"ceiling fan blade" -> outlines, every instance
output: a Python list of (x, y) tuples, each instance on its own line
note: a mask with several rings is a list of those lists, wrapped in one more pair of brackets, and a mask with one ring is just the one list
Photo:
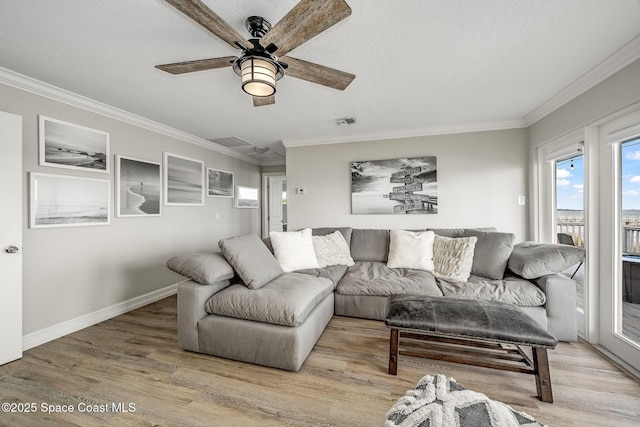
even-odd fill
[(278, 48), (273, 54), (277, 56), (282, 56), (345, 18), (351, 14), (351, 9), (344, 0), (302, 0), (284, 17), (260, 39), (260, 44), (266, 48), (272, 44)]
[(173, 74), (180, 74), (222, 68), (230, 66), (233, 61), (238, 58), (233, 56), (229, 56), (227, 57), (222, 57), (174, 63), (160, 65), (156, 65), (155, 68)]
[(239, 47), (234, 43), (237, 41), (247, 48), (251, 48), (252, 44), (215, 13), (200, 0), (164, 0), (191, 19), (199, 24), (210, 32), (236, 49)]
[(271, 95), (273, 96), (262, 97), (258, 97), (254, 96), (253, 101), (254, 107), (258, 107), (263, 106), (275, 104), (275, 96)]
[(290, 57), (282, 57), (278, 59), (287, 64), (286, 75), (339, 90), (343, 90), (354, 80), (356, 76), (352, 74), (317, 64)]

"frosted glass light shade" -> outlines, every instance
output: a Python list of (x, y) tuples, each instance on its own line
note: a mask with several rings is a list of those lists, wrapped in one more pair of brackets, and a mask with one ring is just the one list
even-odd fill
[(259, 58), (248, 58), (240, 64), (241, 72), (242, 89), (247, 93), (253, 96), (262, 97), (272, 96), (276, 91), (276, 66), (272, 63), (266, 60)]

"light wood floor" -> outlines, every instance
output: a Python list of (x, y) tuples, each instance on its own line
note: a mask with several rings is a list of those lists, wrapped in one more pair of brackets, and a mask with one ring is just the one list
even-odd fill
[[(555, 403), (543, 403), (536, 398), (533, 376), (400, 356), (398, 377), (387, 375), (388, 332), (382, 322), (335, 316), (298, 374), (182, 351), (177, 346), (176, 301), (174, 296), (27, 351), (22, 359), (0, 367), (0, 402), (36, 403), (37, 413), (0, 413), (0, 426), (108, 425), (147, 426), (381, 426), (388, 409), (425, 374), (443, 374), (454, 377), (461, 385), (488, 395), (553, 426), (640, 426), (640, 383), (623, 373), (597, 352), (584, 343), (562, 343), (549, 354)], [(53, 405), (74, 405), (75, 413), (42, 414), (42, 403)], [(107, 405), (109, 412), (99, 413), (78, 412), (79, 407), (86, 405)], [(135, 412), (113, 412), (113, 404), (135, 404)]]

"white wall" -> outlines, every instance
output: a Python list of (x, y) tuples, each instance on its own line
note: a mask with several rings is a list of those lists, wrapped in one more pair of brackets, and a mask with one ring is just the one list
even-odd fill
[[(364, 228), (405, 228), (494, 226), (501, 230), (515, 233), (519, 241), (526, 239), (527, 219), (526, 206), (517, 205), (517, 195), (527, 195), (527, 133), (525, 129), (505, 130), (386, 140), (287, 148), (288, 218), (291, 230), (307, 227), (336, 226), (348, 226)], [(438, 191), (438, 213), (433, 215), (351, 215), (351, 185), (350, 162), (355, 161), (388, 159), (437, 155)], [(300, 195), (295, 193), (296, 187), (304, 187), (308, 194)]]
[[(110, 133), (112, 159), (118, 154), (162, 163), (163, 151), (203, 160), (206, 166), (235, 172), (235, 183), (260, 187), (259, 166), (171, 137), (0, 83), (0, 110), (23, 116), (23, 180), (24, 242), (23, 255), (24, 335), (36, 334), (48, 328), (70, 322), (175, 284), (184, 278), (165, 268), (166, 259), (176, 254), (217, 249), (218, 239), (248, 232), (260, 233), (259, 210), (233, 208), (233, 198), (206, 198), (204, 207), (162, 207), (162, 216), (145, 218), (112, 218), (111, 225), (67, 228), (28, 229), (28, 171), (111, 179), (112, 193), (115, 197), (113, 166), (110, 175), (38, 166), (38, 115), (43, 115)], [(220, 219), (216, 221), (216, 213), (220, 213)], [(112, 214), (115, 203), (112, 197)]]

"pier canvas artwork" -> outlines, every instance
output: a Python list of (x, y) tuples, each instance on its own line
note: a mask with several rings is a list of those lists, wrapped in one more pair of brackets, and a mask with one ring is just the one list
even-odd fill
[(122, 156), (116, 156), (117, 181), (116, 185), (117, 193), (116, 197), (117, 205), (116, 213), (118, 217), (128, 217), (161, 216), (161, 167), (159, 163)]
[(351, 184), (352, 214), (436, 214), (438, 210), (437, 167), (437, 159), (434, 155), (425, 157), (351, 162)]
[(204, 206), (204, 162), (197, 160), (165, 152), (164, 159), (165, 205), (182, 206)]
[(46, 166), (105, 173), (109, 173), (109, 133), (43, 116), (39, 116), (39, 157), (41, 166)]
[(110, 180), (86, 178), (30, 172), (30, 228), (70, 227), (75, 226), (110, 225)]

